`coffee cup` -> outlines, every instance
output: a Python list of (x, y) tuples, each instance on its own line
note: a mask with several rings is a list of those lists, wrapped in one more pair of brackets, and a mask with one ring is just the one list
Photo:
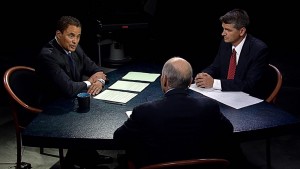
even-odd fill
[(82, 92), (78, 94), (77, 93), (78, 108), (78, 112), (88, 112), (90, 109), (90, 102), (91, 94), (90, 94), (86, 92)]

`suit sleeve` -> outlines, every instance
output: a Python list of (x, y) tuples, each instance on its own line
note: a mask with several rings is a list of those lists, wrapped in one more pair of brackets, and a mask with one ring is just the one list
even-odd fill
[(236, 70), (235, 78), (232, 80), (227, 80), (227, 75), (230, 56), (231, 50), (231, 45), (222, 41), (220, 44), (219, 50), (212, 64), (202, 71), (211, 75), (215, 79), (221, 79), (221, 86), (223, 91), (243, 91), (250, 94), (254, 92), (256, 85), (262, 77), (267, 67), (268, 63), (268, 59), (269, 51), (267, 45), (261, 41), (249, 35), (249, 41), (246, 40), (242, 49)]
[(76, 52), (79, 57), (80, 58), (81, 58), (80, 62), (82, 63), (77, 66), (81, 66), (83, 71), (83, 74), (89, 77), (95, 73), (98, 72), (102, 72), (103, 70), (102, 68), (97, 65), (96, 64), (95, 62), (91, 60), (83, 50), (79, 44), (76, 51)]
[(85, 83), (81, 81), (80, 82), (76, 82), (72, 80), (66, 69), (66, 60), (63, 59), (62, 55), (58, 52), (51, 52), (43, 51), (40, 56), (39, 59), (39, 65), (38, 65), (41, 78), (43, 79), (45, 85), (52, 85), (48, 87), (58, 92), (63, 96), (68, 98), (75, 97), (78, 92), (88, 89)]
[(224, 53), (223, 48), (224, 45), (221, 41), (218, 52), (213, 62), (213, 63), (203, 70), (202, 71), (207, 73), (213, 77), (214, 79), (218, 79), (221, 78), (222, 63), (221, 61), (225, 59), (223, 57)]
[(136, 143), (139, 143), (139, 139), (141, 135), (140, 133), (141, 131), (142, 126), (140, 116), (137, 115), (141, 113), (138, 113), (136, 108), (134, 108), (130, 117), (125, 121), (123, 125), (118, 128), (114, 133), (113, 138), (115, 140), (120, 144), (127, 147), (130, 146), (136, 145)]
[(238, 68), (243, 70), (239, 72), (235, 75), (237, 77), (233, 80), (221, 79), (222, 90), (225, 91), (243, 91), (250, 94), (254, 93), (255, 91), (256, 84), (260, 81), (267, 67), (268, 63), (268, 56), (269, 52), (267, 47), (265, 46), (260, 46), (258, 47), (253, 47), (253, 48), (247, 57), (249, 57), (249, 60), (245, 61), (245, 63), (242, 62), (244, 61), (240, 58), (241, 63), (238, 64), (241, 64)]

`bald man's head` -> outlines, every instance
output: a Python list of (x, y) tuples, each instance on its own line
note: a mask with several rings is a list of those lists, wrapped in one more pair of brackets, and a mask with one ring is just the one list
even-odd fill
[(168, 88), (184, 88), (184, 89), (188, 88), (191, 83), (193, 78), (192, 79), (193, 73), (192, 68), (189, 62), (182, 58), (175, 56), (177, 57), (170, 58), (164, 65), (162, 71), (162, 78), (166, 78)]

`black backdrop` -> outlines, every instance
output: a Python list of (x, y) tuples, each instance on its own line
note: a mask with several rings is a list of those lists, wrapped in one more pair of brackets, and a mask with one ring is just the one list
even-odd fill
[[(196, 72), (209, 64), (215, 56), (221, 36), (221, 27), (218, 18), (226, 12), (235, 8), (243, 8), (248, 12), (251, 22), (249, 32), (266, 42), (270, 47), (272, 56), (271, 61), (279, 66), (283, 71), (285, 80), (284, 85), (299, 86), (299, 78), (293, 73), (296, 68), (299, 72), (299, 37), (298, 24), (300, 14), (296, 2), (282, 1), (268, 3), (260, 1), (209, 1), (205, 2), (190, 0), (132, 0), (128, 1), (120, 0), (90, 0), (79, 2), (63, 0), (51, 0), (31, 3), (27, 1), (21, 2), (11, 1), (1, 5), (0, 17), (1, 21), (1, 76), (7, 68), (13, 65), (33, 65), (36, 56), (43, 44), (54, 37), (56, 20), (63, 15), (72, 15), (78, 17), (81, 21), (83, 25), (82, 36), (80, 43), (91, 58), (97, 62), (98, 57), (97, 38), (98, 29), (96, 20), (101, 19), (104, 24), (111, 23), (149, 22), (149, 28), (141, 30), (130, 30), (123, 32), (121, 37), (124, 41), (126, 45), (126, 54), (138, 59), (163, 62), (170, 57), (176, 55), (184, 57), (190, 61)], [(290, 70), (285, 68), (290, 66)], [(3, 88), (1, 85), (1, 93)]]

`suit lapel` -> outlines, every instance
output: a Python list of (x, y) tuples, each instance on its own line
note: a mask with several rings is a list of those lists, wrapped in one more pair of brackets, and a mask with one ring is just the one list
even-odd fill
[(72, 65), (71, 67), (69, 59), (70, 55), (69, 57), (66, 53), (62, 53), (63, 56), (62, 56), (64, 59), (66, 67), (65, 66), (66, 72), (71, 78), (72, 79), (74, 80), (74, 74), (73, 76)]
[(238, 64), (236, 68), (236, 73), (235, 77), (241, 77), (244, 73), (244, 72), (247, 68), (244, 67), (247, 65), (249, 58), (249, 52), (250, 42), (249, 38), (250, 40), (250, 35), (249, 35), (247, 36), (241, 51), (239, 58)]
[(60, 55), (61, 56), (57, 59), (61, 60), (62, 59), (64, 63), (65, 67), (66, 68), (64, 68), (68, 76), (73, 80), (75, 80), (75, 78), (71, 70), (71, 68), (68, 56), (61, 46), (59, 45), (55, 39), (54, 39), (52, 43), (54, 44), (52, 45), (56, 47), (55, 48), (59, 51)]

